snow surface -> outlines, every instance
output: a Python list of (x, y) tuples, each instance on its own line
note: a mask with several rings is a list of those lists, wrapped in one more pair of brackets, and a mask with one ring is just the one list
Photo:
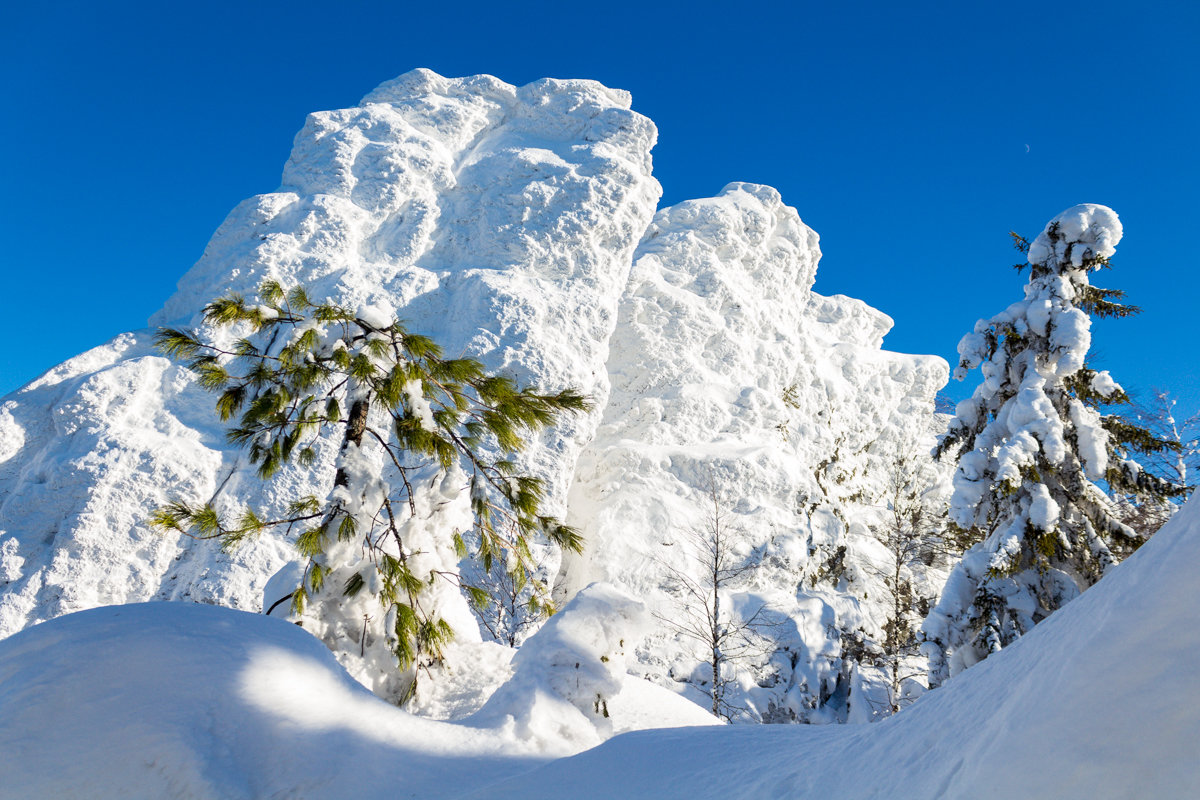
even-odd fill
[(1192, 501), (1135, 554), (1088, 591), (1011, 646), (929, 694), (901, 714), (870, 726), (738, 726), (709, 730), (644, 731), (617, 737), (593, 750), (478, 791), (472, 797), (676, 798), (705, 799), (790, 797), (887, 798), (1122, 798), (1195, 796), (1200, 780), (1200, 690), (1191, 667), (1200, 656), (1200, 628), (1193, 623), (1198, 599), (1193, 565), (1200, 562), (1200, 502)]
[[(495, 727), (441, 722), (413, 716), (378, 699), (347, 675), (319, 641), (288, 622), (202, 604), (148, 603), (92, 609), (36, 626), (0, 642), (0, 798), (326, 798), (347, 796), (424, 798), (443, 795), (470, 775), (476, 781), (529, 769), (531, 761), (581, 749), (551, 742), (557, 727), (552, 719), (539, 720), (540, 727), (519, 730), (501, 713)], [(627, 690), (640, 715), (653, 717), (656, 724), (714, 724), (712, 717), (671, 693), (625, 677), (611, 689), (615, 699)]]
[[(620, 735), (582, 755), (547, 762), (534, 741), (516, 735), (513, 728), (424, 720), (381, 702), (350, 679), (316, 640), (280, 620), (202, 605), (159, 603), (89, 610), (44, 623), (0, 642), (0, 797), (113, 798), (430, 797), (714, 798), (824, 797), (1081, 798), (1188, 797), (1200, 781), (1200, 690), (1190, 668), (1200, 656), (1194, 566), (1200, 559), (1200, 502), (1191, 502), (1139, 551), (1082, 596), (1014, 644), (888, 720), (869, 726), (731, 726), (642, 731)], [(656, 704), (641, 682), (635, 699), (671, 725), (670, 702)]]

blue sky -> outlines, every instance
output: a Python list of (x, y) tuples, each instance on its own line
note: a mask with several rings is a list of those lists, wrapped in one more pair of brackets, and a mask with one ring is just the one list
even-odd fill
[[(1144, 312), (1138, 319), (1098, 323), (1092, 336), (1098, 363), (1133, 391), (1162, 385), (1200, 406), (1200, 373), (1193, 343), (1200, 286), (1192, 244), (1200, 100), (1200, 3), (669, 3), (347, 3), (259, 2), (193, 4), (80, 3), (6, 4), (0, 15), (0, 165), (0, 311), (10, 344), (0, 356), (0, 393), (10, 391), (66, 358), (147, 323), (229, 210), (245, 196), (275, 190), (294, 135), (309, 111), (350, 106), (383, 80), (422, 65), (449, 76), (488, 72), (518, 85), (544, 76), (592, 78), (633, 92), (634, 108), (656, 120), (661, 136), (653, 157), (666, 204), (714, 194), (732, 180), (774, 185), (823, 239), (816, 290), (860, 297), (897, 320), (885, 347), (953, 358), (957, 341), (976, 321), (1020, 298), (1024, 278), (1011, 269), (1010, 228), (1033, 237), (1057, 212), (1082, 201), (1108, 204), (1120, 214), (1127, 231), (1111, 272), (1096, 282), (1125, 289)], [(956, 398), (971, 391), (973, 379), (947, 389)]]

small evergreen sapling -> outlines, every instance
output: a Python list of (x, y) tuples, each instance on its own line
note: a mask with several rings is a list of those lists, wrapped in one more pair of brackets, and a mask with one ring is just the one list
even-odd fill
[[(315, 441), (326, 431), (335, 430), (341, 441), (329, 495), (295, 498), (284, 515), (269, 519), (249, 508), (234, 520), (222, 518), (215, 507), (175, 500), (155, 512), (151, 523), (231, 547), (271, 527), (299, 531), (293, 542), (307, 565), (290, 602), (302, 623), (340, 656), (362, 659), (377, 693), (402, 703), (415, 687), (416, 666), (438, 658), (454, 631), (440, 613), (439, 592), (464, 590), (478, 607), (493, 600), (484, 589), (464, 584), (457, 567), (462, 558), (477, 562), (482, 573), (503, 571), (538, 613), (551, 610), (546, 591), (534, 578), (530, 539), (541, 535), (560, 547), (578, 551), (582, 543), (576, 531), (539, 511), (544, 489), (540, 480), (520, 474), (511, 456), (522, 450), (530, 434), (553, 424), (560, 414), (587, 410), (589, 401), (573, 389), (547, 395), (486, 371), (477, 360), (445, 358), (433, 340), (406, 331), (390, 311), (372, 307), (356, 312), (332, 303), (314, 303), (301, 286), (289, 289), (267, 281), (255, 303), (233, 294), (208, 304), (204, 319), (214, 328), (248, 333), (226, 348), (202, 341), (194, 331), (161, 329), (157, 340), (161, 351), (186, 363), (206, 389), (219, 393), (216, 408), (222, 420), (236, 420), (226, 433), (229, 441), (246, 449), (261, 479), (269, 479), (291, 461), (307, 466), (316, 460)], [(465, 496), (469, 496), (470, 530), (457, 530), (453, 511)]]
[(1122, 388), (1105, 372), (1097, 372), (1085, 364), (1090, 344), (1090, 315), (1121, 318), (1138, 310), (1120, 303), (1122, 292), (1091, 286), (1088, 275), (1107, 266), (1123, 231), (1115, 213), (1103, 206), (1081, 204), (1058, 215), (1030, 246), (1019, 240), (1031, 270), (1024, 298), (992, 318), (979, 321), (959, 345), (960, 364), (954, 376), (961, 380), (968, 370), (979, 366), (984, 382), (960, 405), (935, 454), (958, 453), (950, 515), (952, 528), (964, 542), (974, 542), (948, 580), (941, 599), (924, 624), (931, 687), (1007, 645), (1092, 584), (1143, 541), (1137, 532), (1122, 522), (1110, 492), (1152, 502), (1182, 490), (1146, 472), (1133, 459), (1134, 454), (1158, 451), (1171, 445), (1114, 414), (1101, 413), (1106, 406), (1129, 402)]

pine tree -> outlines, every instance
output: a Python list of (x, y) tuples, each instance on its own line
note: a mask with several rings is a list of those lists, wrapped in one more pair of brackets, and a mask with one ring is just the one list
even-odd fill
[[(219, 393), (215, 408), (223, 421), (235, 420), (227, 432), (229, 442), (246, 448), (260, 478), (267, 481), (289, 462), (310, 465), (318, 458), (313, 444), (327, 430), (341, 438), (329, 495), (296, 498), (283, 515), (273, 519), (247, 508), (235, 519), (224, 519), (216, 507), (175, 500), (155, 512), (151, 523), (231, 547), (271, 527), (298, 531), (293, 542), (307, 564), (291, 603), (302, 624), (340, 655), (361, 658), (378, 694), (402, 703), (415, 687), (415, 668), (439, 657), (454, 631), (441, 615), (440, 592), (466, 592), (477, 606), (492, 602), (486, 591), (463, 582), (457, 563), (466, 558), (486, 574), (501, 570), (540, 612), (550, 608), (545, 587), (535, 582), (530, 543), (536, 535), (576, 552), (582, 544), (575, 530), (539, 512), (544, 490), (540, 480), (520, 474), (511, 456), (522, 450), (529, 435), (553, 423), (561, 413), (585, 410), (590, 403), (573, 389), (548, 395), (489, 372), (476, 360), (445, 358), (433, 340), (408, 332), (388, 310), (371, 307), (355, 313), (334, 303), (314, 303), (301, 286), (289, 289), (267, 281), (256, 303), (234, 294), (208, 304), (204, 319), (215, 330), (247, 333), (227, 346), (204, 342), (195, 331), (161, 329), (157, 339), (161, 351), (186, 363), (204, 388)], [(469, 498), (469, 530), (455, 529), (463, 509)]]
[(978, 365), (984, 379), (971, 398), (961, 403), (935, 454), (958, 453), (950, 518), (962, 540), (974, 543), (950, 576), (941, 599), (924, 624), (931, 686), (1006, 646), (1092, 584), (1143, 541), (1138, 533), (1123, 523), (1109, 492), (1150, 500), (1179, 492), (1178, 488), (1145, 472), (1132, 456), (1171, 446), (1116, 414), (1103, 414), (1105, 407), (1128, 403), (1128, 397), (1107, 372), (1092, 370), (1085, 361), (1090, 345), (1090, 316), (1125, 317), (1138, 309), (1121, 303), (1123, 292), (1091, 286), (1089, 274), (1107, 267), (1123, 231), (1116, 214), (1104, 206), (1080, 205), (1061, 213), (1030, 246), (1018, 237), (1018, 248), (1026, 252), (1030, 275), (1024, 298), (992, 318), (979, 321), (959, 345), (958, 380)]

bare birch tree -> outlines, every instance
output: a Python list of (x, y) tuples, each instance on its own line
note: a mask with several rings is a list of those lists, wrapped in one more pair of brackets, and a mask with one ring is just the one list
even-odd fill
[(729, 601), (730, 590), (755, 568), (756, 564), (738, 559), (732, 547), (739, 529), (730, 525), (714, 482), (710, 482), (707, 492), (708, 505), (703, 526), (689, 531), (686, 540), (692, 551), (690, 555), (698, 578), (687, 569), (664, 563), (672, 587), (680, 597), (676, 616), (655, 614), (656, 618), (672, 631), (701, 645), (711, 674), (710, 694), (712, 715), (728, 720), (745, 709), (728, 702), (728, 689), (735, 681), (732, 665), (762, 656), (772, 649), (769, 638), (761, 632), (771, 624), (764, 618), (765, 604), (746, 617), (739, 616)]

